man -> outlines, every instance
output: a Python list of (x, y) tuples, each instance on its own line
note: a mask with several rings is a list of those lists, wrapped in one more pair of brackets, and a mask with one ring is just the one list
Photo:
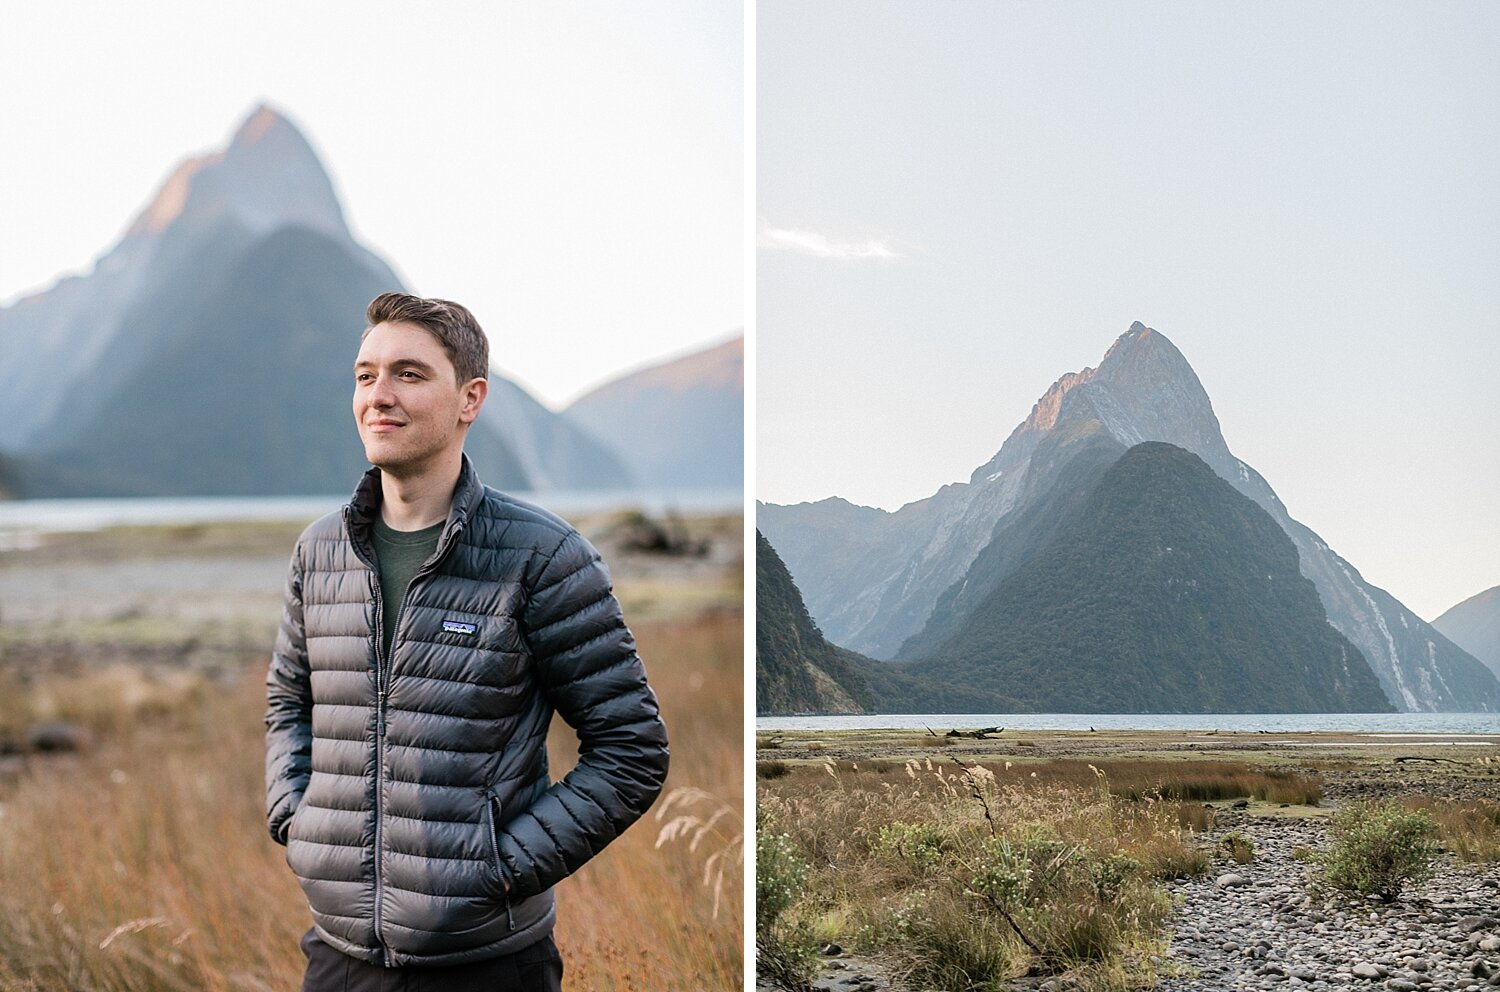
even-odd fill
[[(551, 886), (598, 852), (650, 806), (666, 775), (668, 750), (656, 702), (598, 554), (571, 526), (544, 510), (481, 485), (462, 447), (487, 395), (487, 341), (469, 310), (451, 302), (387, 292), (371, 302), (355, 368), (353, 413), (371, 464), (348, 506), (308, 526), (292, 554), (283, 617), (268, 673), (267, 823), (306, 893), (315, 925), (301, 943), (309, 959), (303, 992), (331, 989), (559, 989), (562, 963), (550, 935), (555, 919)], [(550, 788), (544, 739), (554, 709), (576, 730), (580, 743), (578, 766)]]

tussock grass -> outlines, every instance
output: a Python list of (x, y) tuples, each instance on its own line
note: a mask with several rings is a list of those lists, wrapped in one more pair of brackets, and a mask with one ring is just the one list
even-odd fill
[(1463, 861), (1474, 863), (1500, 862), (1500, 802), (1482, 799), (1466, 800), (1444, 800), (1426, 796), (1408, 798), (1402, 803), (1409, 809), (1426, 812), (1436, 825), (1438, 841), (1444, 849)]
[(211, 677), (200, 671), (172, 666), (142, 667), (115, 662), (98, 669), (74, 671), (27, 679), (13, 669), (0, 670), (0, 751), (26, 751), (28, 730), (42, 721), (71, 723), (97, 737), (119, 736), (142, 724), (181, 725), (213, 688)]
[(1091, 771), (1087, 782), (1045, 781), (1035, 764), (979, 767), (933, 756), (883, 768), (828, 761), (819, 766), (797, 766), (758, 787), (761, 830), (786, 836), (791, 852), (809, 868), (797, 901), (783, 912), (791, 924), (839, 920), (842, 939), (895, 960), (913, 987), (979, 989), (1033, 971), (1070, 974), (1086, 988), (1130, 988), (1150, 979), (1149, 955), (1158, 948), (1170, 906), (1158, 881), (1206, 871), (1210, 863), (1192, 831), (1182, 826), (1178, 802), (1117, 796), (1107, 775)]
[[(1322, 798), (1322, 780), (1316, 773), (1285, 769), (1259, 769), (1241, 762), (1201, 760), (1102, 759), (1090, 762), (1076, 759), (1020, 759), (1013, 761), (986, 759), (978, 763), (993, 772), (1000, 781), (1026, 785), (1091, 789), (1097, 786), (1101, 772), (1112, 795), (1132, 801), (1148, 799), (1200, 803), (1247, 798), (1276, 803), (1318, 805)], [(895, 784), (904, 776), (903, 766), (880, 761), (865, 764), (866, 771)], [(835, 763), (840, 773), (858, 771), (851, 762)], [(944, 738), (915, 738), (935, 742)], [(952, 758), (932, 759), (952, 762)]]
[[(31, 718), (45, 699), (55, 699), (57, 716), (85, 721), (100, 734), (94, 747), (79, 754), (27, 758), (24, 772), (0, 788), (0, 988), (44, 992), (81, 989), (121, 992), (280, 990), (299, 987), (304, 963), (296, 942), (311, 923), (302, 894), (264, 826), (263, 741), (264, 657), (244, 658), (233, 676), (219, 686), (98, 670), (76, 674), (77, 682), (33, 683), (12, 675), (7, 687), (25, 687), (27, 701), (8, 726)], [(678, 796), (670, 818), (647, 817), (558, 889), (559, 939), (571, 987), (604, 991), (734, 989), (741, 983), (741, 626), (739, 616), (721, 611), (696, 618), (636, 624), (637, 637), (668, 725), (674, 758), (667, 788)], [(577, 751), (570, 730), (559, 726), (551, 739), (554, 777), (570, 768)], [(667, 832), (677, 816), (694, 822)]]

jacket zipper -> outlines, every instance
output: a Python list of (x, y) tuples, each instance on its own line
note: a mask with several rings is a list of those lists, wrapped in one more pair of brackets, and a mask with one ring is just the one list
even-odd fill
[[(385, 945), (382, 934), (383, 864), (382, 845), (385, 719), (386, 720), (386, 690), (382, 683), (382, 669), (388, 663), (391, 646), (383, 643), (383, 603), (377, 566), (372, 572), (375, 597), (374, 630), (381, 646), (376, 655), (375, 684), (377, 702), (376, 723), (376, 776), (374, 786), (374, 825), (373, 829), (374, 867), (373, 937), (383, 965), (385, 956)], [(399, 623), (400, 605), (398, 604), (397, 622)], [(391, 640), (396, 639), (394, 626)]]
[[(378, 564), (364, 554), (358, 543), (351, 540), (357, 555), (371, 569), (375, 607), (374, 614), (374, 629), (381, 650), (377, 650), (374, 678), (377, 704), (376, 721), (376, 736), (373, 845), (374, 849), (374, 871), (373, 938), (383, 965), (387, 947), (382, 935), (383, 923), (383, 829), (384, 750), (388, 696), (391, 677), (389, 669), (396, 645), (399, 626), (410, 591), (418, 579), (431, 572), (444, 557), (462, 529), (461, 524), (444, 544), (441, 540), (433, 555), (420, 567), (409, 582), (398, 605), (389, 645), (383, 643), (383, 598), (380, 587)], [(384, 669), (386, 676), (383, 684), (381, 676)]]
[(504, 900), (508, 930), (515, 931), (509, 888), (505, 883), (497, 835), (501, 820), (502, 805), (498, 797), (491, 792), (487, 797), (490, 810), (489, 841), (496, 872), (500, 875), (501, 884), (506, 886)]

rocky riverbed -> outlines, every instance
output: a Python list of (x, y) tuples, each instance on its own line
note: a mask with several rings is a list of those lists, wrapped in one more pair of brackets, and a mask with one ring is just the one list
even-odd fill
[(1443, 855), (1435, 876), (1389, 905), (1339, 894), (1316, 898), (1308, 894), (1306, 862), (1296, 858), (1297, 851), (1323, 848), (1327, 842), (1325, 817), (1252, 816), (1233, 809), (1220, 816), (1214, 835), (1235, 831), (1255, 844), (1255, 858), (1250, 864), (1222, 866), (1206, 877), (1175, 883), (1170, 887), (1179, 904), (1164, 967), (1182, 976), (1165, 979), (1158, 988), (1170, 992), (1288, 987), (1458, 990), (1500, 986), (1500, 865), (1474, 866)]

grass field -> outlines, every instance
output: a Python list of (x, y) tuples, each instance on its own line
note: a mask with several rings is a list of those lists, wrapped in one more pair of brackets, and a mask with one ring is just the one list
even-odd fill
[[(284, 990), (298, 987), (303, 964), (296, 942), (311, 922), (300, 890), (265, 829), (263, 783), (264, 648), (269, 644), (270, 618), (226, 616), (235, 638), (212, 645), (211, 664), (200, 664), (203, 631), (176, 624), (149, 600), (123, 610), (115, 604), (99, 625), (84, 626), (85, 641), (61, 645), (40, 635), (22, 606), (8, 615), (0, 663), (0, 742), (15, 751), (37, 719), (68, 720), (88, 733), (82, 750), (0, 758), (0, 990)], [(708, 576), (676, 576), (670, 567), (616, 565), (616, 579), (653, 684), (662, 702), (674, 758), (664, 798), (648, 816), (558, 890), (558, 933), (571, 988), (609, 990), (736, 990), (742, 983), (741, 641), (739, 566), (729, 562)], [(221, 542), (206, 552), (187, 540), (210, 577), (222, 555), (271, 553), (283, 559), (290, 544), (253, 530), (251, 546)], [(170, 542), (134, 534), (99, 536), (119, 559), (136, 563), (143, 555), (182, 561)], [(551, 740), (553, 775), (562, 775), (577, 756), (570, 730), (555, 725)], [(109, 615), (147, 631), (111, 662)], [(42, 560), (41, 569), (98, 569), (98, 558), (73, 561), (71, 551)], [(28, 667), (29, 645), (47, 648), (45, 660)], [(690, 606), (676, 592), (691, 585)]]

